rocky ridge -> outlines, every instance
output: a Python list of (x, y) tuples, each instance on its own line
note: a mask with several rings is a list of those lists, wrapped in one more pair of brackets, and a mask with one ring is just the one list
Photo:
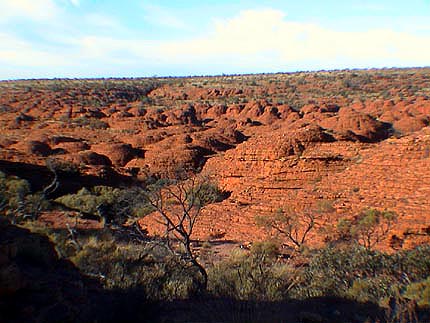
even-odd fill
[[(116, 179), (143, 180), (149, 176), (172, 176), (177, 168), (201, 169), (218, 181), (221, 187), (232, 193), (227, 200), (207, 207), (197, 227), (196, 238), (207, 239), (215, 235), (238, 241), (251, 241), (264, 238), (267, 233), (255, 226), (255, 216), (268, 215), (288, 205), (300, 212), (314, 208), (321, 201), (331, 204), (335, 210), (324, 219), (324, 230), (314, 233), (310, 240), (317, 245), (330, 238), (330, 233), (339, 219), (351, 217), (362, 209), (370, 207), (394, 210), (399, 214), (399, 220), (390, 235), (399, 237), (406, 248), (429, 241), (429, 216), (430, 140), (430, 73), (428, 69), (348, 71), (249, 76), (120, 81), (106, 80), (81, 82), (69, 80), (59, 81), (42, 81), (2, 82), (0, 97), (0, 124), (4, 130), (0, 138), (0, 158), (11, 163), (22, 162), (44, 166), (47, 159), (57, 159), (78, 165), (84, 173), (109, 180), (109, 174), (116, 174)], [(156, 232), (156, 224), (147, 219), (149, 229)], [(390, 248), (388, 238), (378, 248)], [(110, 185), (121, 184), (115, 179)]]

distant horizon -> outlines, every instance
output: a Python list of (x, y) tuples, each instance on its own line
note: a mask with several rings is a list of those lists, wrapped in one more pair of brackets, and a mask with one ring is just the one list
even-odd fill
[(306, 71), (383, 68), (387, 67), (404, 68), (411, 66), (430, 66), (430, 0), (391, 1), (387, 0), (346, 0), (341, 2), (334, 0), (319, 1), (307, 0), (298, 1), (254, 0), (181, 0), (121, 0), (0, 0), (0, 79), (5, 80), (57, 78), (94, 78), (149, 77), (156, 75), (175, 77), (197, 75), (248, 74)]
[(356, 71), (360, 72), (369, 71), (375, 71), (382, 70), (380, 71), (395, 70), (411, 70), (430, 69), (430, 65), (428, 66), (393, 67), (380, 67), (358, 68), (329, 69), (313, 70), (281, 71), (275, 72), (266, 72), (244, 73), (233, 73), (229, 74), (223, 73), (219, 74), (197, 75), (162, 75), (140, 76), (118, 76), (72, 77), (62, 77), (42, 78), (0, 79), (0, 82), (29, 81), (39, 81), (72, 80), (122, 80), (120, 79), (128, 80), (151, 79), (158, 79), (203, 78), (231, 77), (250, 76), (266, 76), (283, 74), (320, 73), (352, 72)]

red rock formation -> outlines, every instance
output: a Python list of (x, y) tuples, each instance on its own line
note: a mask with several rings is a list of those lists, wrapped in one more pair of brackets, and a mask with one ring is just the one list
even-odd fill
[[(399, 221), (390, 234), (406, 248), (429, 241), (428, 227), (430, 208), (428, 199), (430, 172), (430, 110), (429, 69), (408, 69), (410, 70), (350, 71), (201, 78), (159, 79), (156, 83), (151, 80), (135, 82), (129, 80), (91, 81), (76, 80), (0, 82), (0, 160), (45, 165), (47, 157), (77, 163), (86, 173), (101, 176), (120, 173), (129, 178), (131, 173), (142, 179), (150, 175), (173, 176), (178, 168), (201, 168), (220, 183), (221, 187), (231, 192), (231, 196), (224, 201), (207, 207), (196, 229), (195, 236), (204, 240), (218, 232), (223, 232), (223, 239), (250, 241), (264, 238), (268, 233), (255, 225), (254, 217), (268, 215), (280, 208), (290, 207), (301, 213), (317, 208), (319, 201), (328, 201), (337, 210), (322, 220), (324, 226), (311, 234), (310, 244), (318, 245), (331, 238), (330, 232), (340, 218), (355, 216), (361, 209), (371, 207), (394, 210), (399, 214)], [(389, 250), (389, 238), (377, 246)]]

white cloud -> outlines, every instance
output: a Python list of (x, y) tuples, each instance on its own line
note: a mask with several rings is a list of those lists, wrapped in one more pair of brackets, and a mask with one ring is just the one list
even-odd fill
[(54, 1), (52, 0), (0, 0), (0, 21), (7, 21), (14, 18), (26, 18), (32, 20), (40, 21), (44, 21), (52, 18), (57, 15), (59, 10)]
[(47, 50), (39, 49), (35, 48), (33, 44), (5, 33), (0, 33), (0, 65), (12, 65), (22, 67), (43, 67), (64, 66), (68, 64), (68, 58), (58, 53)]
[[(320, 69), (397, 66), (419, 66), (430, 65), (430, 33), (397, 32), (389, 29), (374, 29), (357, 32), (344, 31), (309, 23), (292, 21), (281, 11), (268, 9), (264, 10), (247, 10), (230, 19), (215, 20), (206, 35), (179, 40), (163, 40), (153, 41), (132, 37), (114, 18), (95, 13), (87, 15), (82, 23), (93, 33), (85, 35), (83, 31), (76, 33), (67, 33), (53, 29), (45, 34), (45, 39), (49, 34), (50, 48), (40, 43), (26, 41), (0, 32), (0, 79), (7, 69), (1, 65), (11, 64), (22, 70), (33, 67), (44, 67), (48, 70), (64, 71), (61, 76), (77, 76), (75, 67), (79, 66), (83, 76), (100, 75), (105, 69), (121, 71), (122, 75), (133, 74), (137, 70), (166, 75), (175, 68), (186, 74), (195, 74), (251, 72), (263, 72)], [(29, 6), (26, 13), (35, 19), (41, 19), (56, 9), (40, 13), (38, 8)], [(108, 34), (87, 27), (92, 26), (105, 27), (124, 31)], [(180, 21), (166, 19), (161, 23), (169, 25), (183, 25)], [(17, 3), (33, 2), (29, 0), (14, 0), (14, 5), (9, 8), (20, 8)], [(45, 8), (49, 8), (50, 0), (37, 0), (38, 4), (45, 3)], [(163, 68), (159, 73), (156, 68)]]
[(227, 20), (216, 21), (212, 32), (207, 37), (182, 41), (169, 42), (162, 45), (162, 52), (174, 60), (205, 60), (209, 62), (213, 59), (236, 59), (240, 65), (244, 61), (257, 67), (260, 64), (270, 64), (285, 68), (308, 62), (316, 63), (321, 68), (343, 61), (358, 66), (373, 66), (385, 61), (389, 64), (402, 65), (429, 65), (430, 41), (430, 35), (416, 35), (384, 29), (365, 30), (360, 32), (347, 32), (325, 28), (315, 24), (288, 21), (283, 12), (269, 9), (260, 11), (252, 10), (244, 11), (234, 18)]
[(78, 7), (79, 5), (80, 7), (80, 0), (70, 0), (71, 4)]

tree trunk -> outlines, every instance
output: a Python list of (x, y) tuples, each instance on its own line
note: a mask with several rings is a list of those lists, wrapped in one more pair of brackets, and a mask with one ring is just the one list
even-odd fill
[(207, 289), (208, 277), (207, 273), (205, 269), (195, 258), (195, 257), (192, 252), (190, 244), (192, 244), (191, 243), (188, 237), (185, 241), (185, 247), (187, 254), (187, 255), (190, 259), (191, 264), (197, 268), (200, 274), (202, 279), (201, 284), (201, 291), (206, 291)]

